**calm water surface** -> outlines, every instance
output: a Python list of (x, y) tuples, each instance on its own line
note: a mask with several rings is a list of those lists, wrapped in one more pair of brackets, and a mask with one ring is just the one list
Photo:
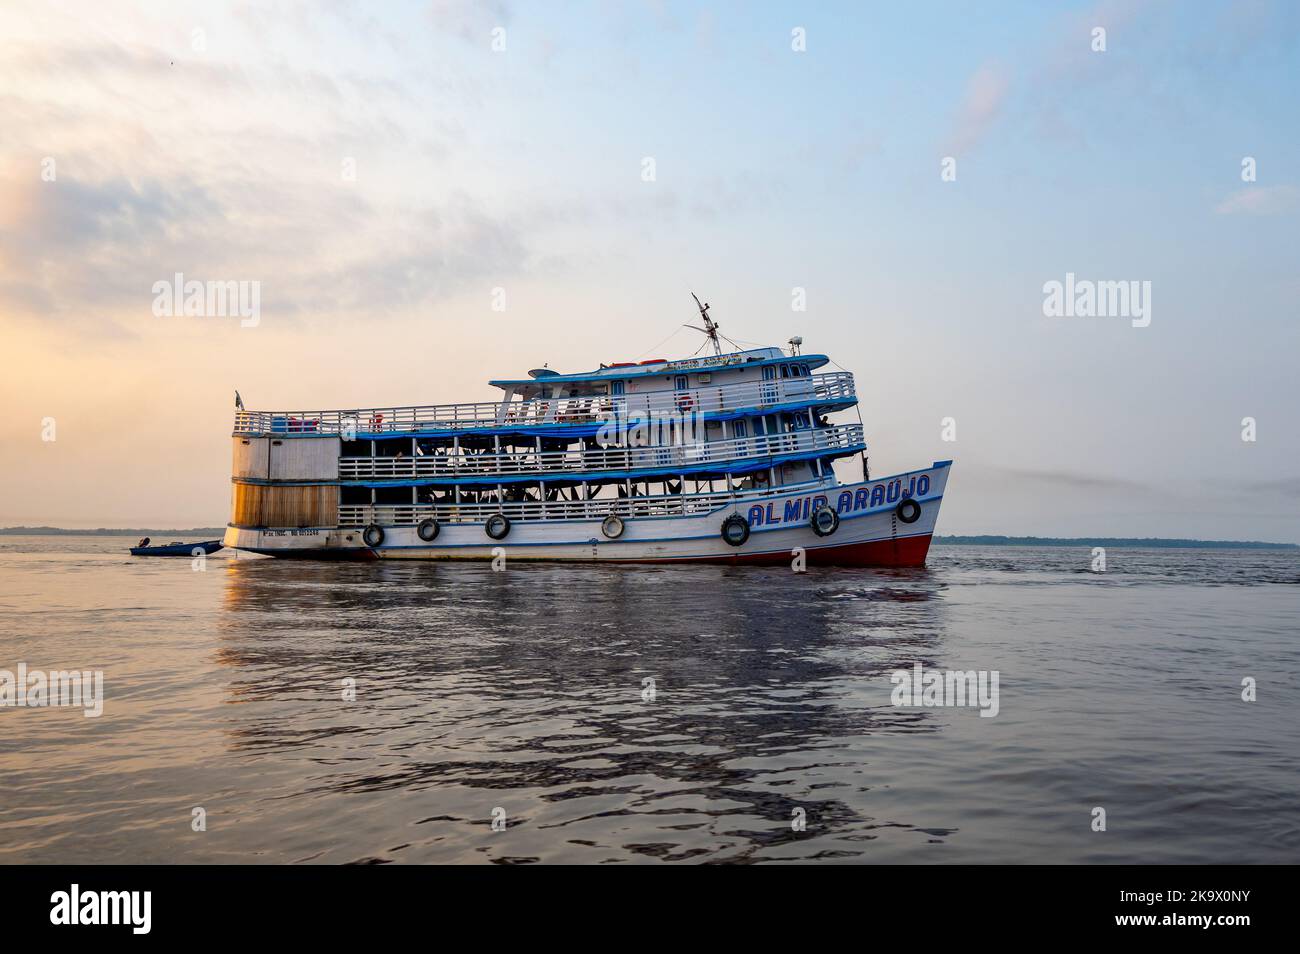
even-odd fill
[[(79, 710), (0, 708), (0, 862), (103, 862), (1294, 862), (1300, 859), (1300, 639), (1300, 553), (1293, 551), (1109, 550), (1106, 574), (1089, 573), (1089, 550), (937, 546), (926, 570), (897, 571), (530, 565), (319, 564), (214, 556), (196, 573), (187, 559), (130, 559), (123, 537), (0, 537), (0, 669), (104, 669), (105, 714), (86, 719)], [(918, 662), (927, 667), (1000, 672), (1000, 714), (981, 719), (976, 709), (894, 708), (889, 673)], [(1258, 680), (1258, 702), (1241, 701), (1241, 680)], [(1106, 808), (1107, 832), (1091, 831), (1093, 807)], [(193, 808), (206, 809), (207, 831), (191, 831)], [(342, 700), (346, 678), (355, 679), (356, 701)], [(505, 811), (506, 830), (492, 830), (493, 810)], [(808, 828), (791, 828), (799, 808)]]

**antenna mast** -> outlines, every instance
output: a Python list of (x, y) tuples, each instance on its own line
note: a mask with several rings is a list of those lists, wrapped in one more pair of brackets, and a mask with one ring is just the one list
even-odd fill
[(715, 356), (722, 355), (722, 350), (718, 338), (718, 329), (720, 325), (712, 320), (708, 314), (709, 304), (700, 302), (699, 298), (692, 291), (692, 294), (704, 324), (703, 329), (696, 326), (685, 326), (704, 332), (712, 344)]

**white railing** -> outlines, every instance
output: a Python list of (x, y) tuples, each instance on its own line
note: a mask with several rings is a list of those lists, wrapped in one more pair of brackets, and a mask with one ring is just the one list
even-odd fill
[(423, 456), (383, 457), (347, 457), (339, 459), (339, 480), (457, 479), (467, 483), (491, 482), (494, 477), (528, 475), (544, 479), (564, 474), (679, 468), (694, 470), (710, 464), (723, 465), (733, 462), (803, 453), (851, 451), (863, 445), (863, 428), (859, 423), (724, 440), (640, 447), (581, 448), (564, 451), (535, 451), (471, 454), (461, 447), (461, 453), (443, 453), (441, 449)]
[(777, 493), (783, 494), (826, 489), (832, 485), (820, 480), (776, 487), (697, 494), (662, 495), (639, 497), (609, 497), (586, 500), (536, 500), (469, 503), (444, 502), (394, 505), (342, 505), (338, 511), (339, 527), (359, 527), (374, 523), (384, 526), (411, 526), (431, 517), (442, 524), (481, 523), (494, 514), (503, 513), (513, 521), (564, 520), (599, 520), (613, 513), (626, 518), (650, 516), (678, 516), (707, 513), (732, 503), (741, 504)]
[(233, 432), (242, 435), (293, 433), (354, 433), (363, 436), (431, 430), (493, 427), (508, 428), (576, 423), (597, 423), (615, 418), (690, 413), (715, 414), (770, 407), (775, 405), (831, 403), (855, 399), (855, 388), (851, 372), (833, 373), (678, 390), (663, 390), (615, 396), (593, 396), (515, 401), (317, 411), (237, 411)]

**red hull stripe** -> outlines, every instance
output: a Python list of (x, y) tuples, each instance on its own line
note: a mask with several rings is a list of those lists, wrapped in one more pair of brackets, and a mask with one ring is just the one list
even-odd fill
[[(872, 567), (924, 567), (931, 539), (929, 534), (902, 538), (806, 549), (806, 564), (813, 566)], [(695, 563), (776, 566), (789, 566), (794, 558), (789, 550), (755, 554), (739, 553), (669, 558), (611, 559), (584, 560), (556, 559), (555, 562), (615, 563), (630, 564)], [(242, 547), (253, 552), (284, 559), (345, 560), (375, 560), (381, 557), (374, 549), (356, 548), (326, 550), (312, 549), (274, 550)], [(546, 557), (527, 557), (528, 562), (546, 562)], [(449, 554), (432, 559), (458, 559)], [(490, 557), (478, 557), (473, 559), (486, 560)]]

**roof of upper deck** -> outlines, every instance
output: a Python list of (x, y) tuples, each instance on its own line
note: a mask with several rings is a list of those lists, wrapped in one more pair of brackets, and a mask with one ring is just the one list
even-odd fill
[(720, 371), (785, 363), (796, 361), (814, 369), (824, 366), (831, 360), (822, 354), (787, 355), (777, 346), (717, 355), (712, 355), (675, 360), (658, 359), (639, 363), (618, 363), (602, 367), (592, 372), (570, 374), (548, 373), (524, 379), (493, 379), (488, 384), (503, 388), (515, 388), (531, 385), (569, 383), (670, 375), (686, 372), (694, 373)]

